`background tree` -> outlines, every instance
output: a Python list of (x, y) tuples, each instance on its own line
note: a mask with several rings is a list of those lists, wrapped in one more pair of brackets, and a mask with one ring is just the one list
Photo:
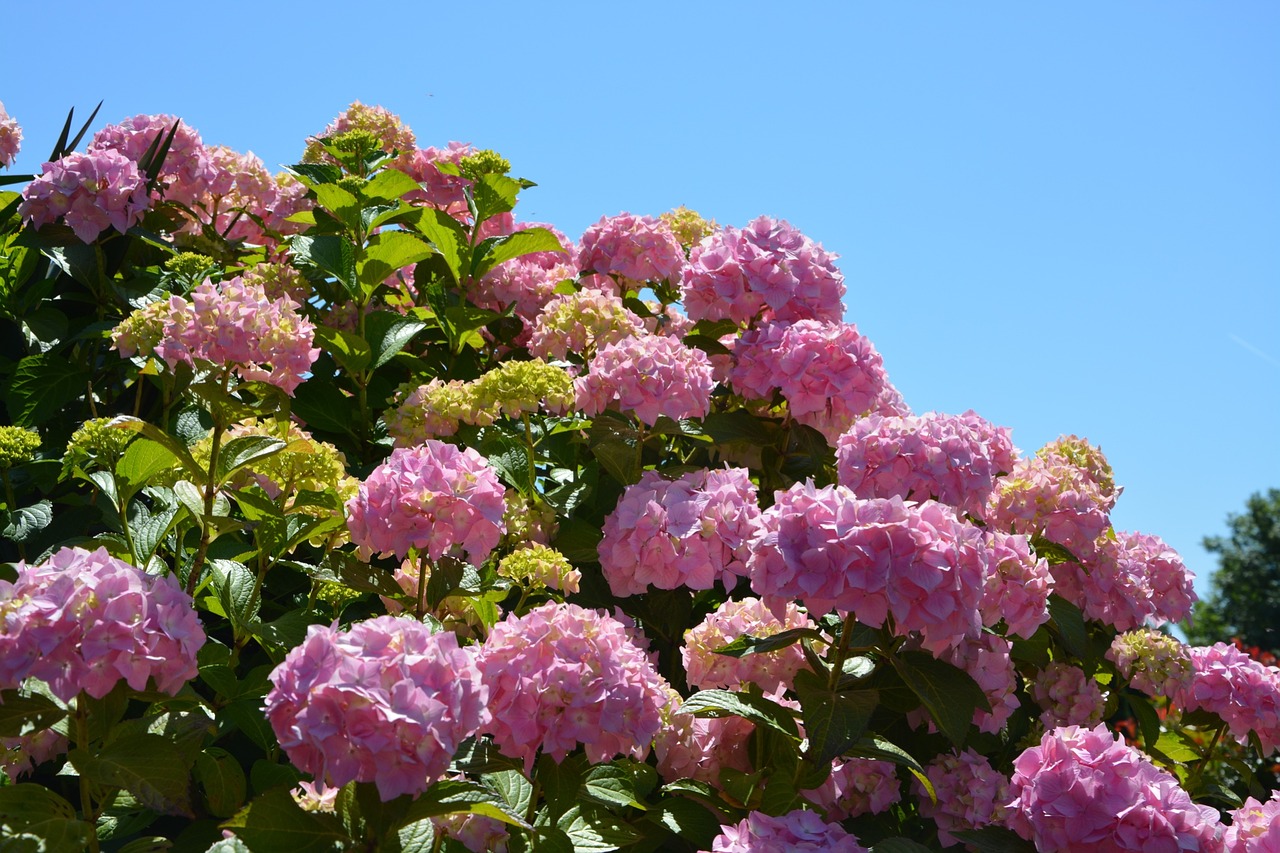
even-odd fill
[(1229, 537), (1206, 537), (1203, 542), (1206, 549), (1219, 555), (1219, 568), (1211, 579), (1211, 593), (1204, 601), (1198, 602), (1193, 613), (1192, 623), (1186, 626), (1187, 639), (1193, 644), (1206, 644), (1237, 637), (1248, 647), (1254, 646), (1273, 652), (1280, 650), (1280, 489), (1269, 489), (1266, 494), (1256, 493), (1247, 500), (1245, 513), (1228, 515)]

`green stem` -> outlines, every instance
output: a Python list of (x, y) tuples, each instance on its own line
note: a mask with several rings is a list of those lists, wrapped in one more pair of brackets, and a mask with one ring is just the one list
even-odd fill
[(536, 478), (535, 445), (533, 440), (531, 423), (528, 412), (522, 414), (526, 449), (530, 488), (533, 489), (536, 483)]
[[(82, 818), (89, 826), (90, 852), (99, 853), (99, 845), (96, 830), (97, 812), (93, 809), (89, 786), (89, 782), (84, 775), (79, 775), (79, 789)], [(88, 711), (86, 706), (87, 694), (82, 691), (76, 698), (75, 724), (76, 728), (76, 746), (80, 749), (89, 751)]]
[(835, 651), (832, 670), (829, 676), (829, 688), (834, 691), (837, 687), (840, 679), (843, 674), (843, 665), (849, 650), (850, 642), (856, 620), (851, 612), (846, 618), (842, 626), (840, 639)]
[[(15, 496), (9, 476), (9, 471), (7, 467), (0, 467), (0, 479), (3, 483), (4, 492), (7, 508), (10, 513), (14, 512), (18, 509)], [(20, 559), (25, 561), (26, 556), (24, 543), (21, 541), (15, 541)]]
[(417, 595), (417, 605), (416, 612), (417, 618), (421, 621), (426, 612), (426, 591), (428, 580), (428, 572), (430, 565), (430, 556), (424, 553), (419, 556), (419, 573)]
[[(203, 498), (203, 509), (201, 523), (201, 537), (196, 554), (191, 566), (186, 589), (188, 594), (194, 596), (199, 579), (212, 539), (212, 526), (213, 510), (218, 489), (217, 475), (221, 441), (226, 428), (219, 412), (212, 411), (214, 418), (214, 425), (212, 430), (209, 462)], [(223, 375), (222, 388), (223, 392), (228, 392), (230, 377), (230, 367)], [(210, 408), (217, 409), (217, 405)]]
[(1210, 762), (1213, 754), (1227, 726), (1225, 720), (1216, 729), (1210, 743), (1201, 760), (1192, 771), (1188, 779), (1187, 791), (1194, 796), (1199, 786), (1204, 769)]

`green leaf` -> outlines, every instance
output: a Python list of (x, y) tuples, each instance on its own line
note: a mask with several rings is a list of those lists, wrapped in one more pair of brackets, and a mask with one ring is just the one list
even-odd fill
[(0, 737), (14, 738), (49, 728), (67, 715), (67, 710), (43, 695), (36, 693), (25, 695), (17, 689), (0, 691)]
[(255, 576), (241, 563), (229, 560), (215, 559), (209, 561), (213, 589), (217, 595), (223, 612), (232, 622), (235, 627), (237, 636), (242, 635), (256, 615), (259, 603), (254, 600)]
[(332, 235), (309, 236), (297, 235), (289, 239), (290, 248), (295, 260), (300, 263), (313, 266), (336, 279), (353, 298), (359, 294), (356, 272), (355, 249), (351, 242), (343, 237)]
[(11, 378), (8, 391), (9, 407), (15, 426), (31, 427), (40, 425), (50, 420), (64, 408), (80, 399), (87, 392), (91, 374), (71, 359), (51, 353), (39, 353), (27, 356), (20, 361)]
[(365, 330), (372, 356), (371, 367), (375, 369), (385, 364), (401, 351), (410, 340), (427, 327), (427, 323), (410, 316), (405, 316), (394, 312), (380, 311), (367, 315)]
[(450, 557), (441, 557), (432, 568), (427, 582), (426, 601), (428, 607), (435, 609), (444, 599), (454, 595), (472, 595), (482, 592), (482, 580), (478, 571), (472, 566)]
[(469, 264), (469, 244), (467, 235), (460, 224), (450, 216), (442, 211), (431, 208), (424, 208), (414, 217), (405, 220), (427, 239), (444, 260), (455, 284), (462, 282), (464, 259)]
[[(76, 810), (69, 802), (43, 786), (30, 783), (22, 783), (16, 785), (0, 787), (0, 850), (27, 851), (46, 853), (81, 853), (89, 848), (91, 825), (76, 818)], [(29, 846), (21, 843), (29, 838), (37, 842)]]
[[(230, 723), (240, 730), (256, 745), (266, 752), (271, 752), (279, 748), (277, 739), (261, 708), (262, 702), (261, 697), (251, 696), (233, 701), (218, 710), (219, 727), (224, 723)], [(254, 787), (260, 789), (255, 780)]]
[(636, 829), (608, 812), (582, 803), (571, 808), (562, 815), (555, 825), (572, 840), (575, 853), (602, 853), (615, 850), (639, 840), (642, 836)]
[(1157, 741), (1151, 745), (1153, 749), (1173, 762), (1184, 763), (1201, 759), (1201, 753), (1190, 744), (1183, 735), (1173, 731), (1166, 731), (1161, 733)]
[(320, 184), (312, 188), (316, 195), (317, 203), (320, 207), (327, 211), (352, 231), (356, 231), (360, 225), (360, 203), (356, 196), (337, 184)]
[(553, 233), (546, 228), (532, 227), (494, 240), (483, 253), (477, 254), (472, 263), (472, 276), (481, 277), (498, 265), (511, 259), (538, 252), (567, 252)]
[(635, 428), (626, 423), (607, 417), (600, 417), (595, 420), (589, 435), (589, 445), (592, 453), (603, 469), (622, 485), (631, 485), (639, 481), (641, 474), (641, 460), (638, 446), (639, 434)]
[(403, 267), (414, 265), (435, 253), (431, 246), (419, 239), (410, 232), (402, 230), (382, 231), (370, 239), (365, 251), (365, 258), (359, 263), (358, 278), (366, 293), (371, 293), (376, 287)]
[[(1009, 829), (997, 826), (990, 826), (979, 829), (969, 830), (952, 830), (951, 834), (959, 840), (964, 842), (972, 849), (982, 853), (1036, 853), (1036, 847), (1032, 842), (1025, 840)], [(872, 850), (879, 851), (878, 845)]]
[(1161, 723), (1157, 712), (1147, 697), (1133, 693), (1129, 693), (1124, 697), (1138, 722), (1144, 744), (1155, 744), (1161, 736)]
[(535, 494), (535, 484), (530, 472), (528, 451), (523, 441), (510, 433), (496, 427), (485, 427), (477, 433), (476, 450), (484, 456), (491, 467), (509, 484), (517, 488), (524, 496), (531, 497)]
[(331, 355), (337, 364), (350, 373), (359, 373), (367, 368), (371, 360), (370, 345), (362, 338), (353, 332), (320, 325), (315, 331), (315, 338), (323, 350)]
[(302, 810), (293, 799), (289, 791), (281, 788), (273, 788), (254, 800), (220, 826), (239, 836), (256, 853), (327, 853), (348, 849), (356, 843), (346, 833), (338, 819), (330, 815)]
[(976, 709), (991, 710), (989, 702), (983, 690), (968, 673), (923, 651), (907, 651), (889, 658), (900, 677), (922, 702), (942, 732), (958, 747), (963, 746)]
[(476, 208), (476, 224), (478, 225), (495, 215), (513, 210), (522, 187), (520, 182), (504, 175), (493, 173), (485, 173), (473, 185), (472, 189)]
[(172, 467), (179, 461), (173, 450), (158, 442), (145, 437), (131, 442), (123, 455), (116, 465), (115, 470), (117, 477), (135, 487), (143, 485), (153, 476)]
[(760, 637), (749, 635), (743, 635), (731, 642), (714, 650), (718, 654), (734, 657), (741, 657), (751, 654), (769, 653), (791, 645), (805, 638), (826, 641), (826, 637), (810, 627), (783, 631), (776, 634)]
[(138, 433), (144, 437), (161, 445), (172, 453), (181, 463), (188, 478), (199, 484), (204, 482), (206, 473), (203, 467), (196, 463), (185, 444), (157, 427), (137, 418), (129, 416), (120, 416), (113, 419), (108, 425), (113, 428), (123, 429)]
[(146, 566), (151, 560), (160, 544), (172, 528), (182, 507), (179, 503), (172, 489), (160, 487), (149, 487), (143, 491), (152, 500), (153, 506), (149, 507), (142, 501), (131, 502), (128, 512), (128, 523), (132, 535), (137, 565)]
[(386, 169), (373, 176), (361, 189), (361, 195), (366, 199), (373, 201), (396, 202), (406, 194), (420, 189), (420, 185), (405, 173), (396, 169)]
[(744, 410), (737, 410), (732, 412), (711, 414), (704, 418), (702, 425), (704, 432), (712, 437), (716, 443), (723, 444), (742, 442), (755, 446), (766, 446), (775, 442), (775, 436), (761, 419)]
[(1054, 594), (1049, 597), (1048, 607), (1051, 618), (1051, 623), (1063, 645), (1070, 655), (1082, 662), (1082, 667), (1087, 675), (1091, 675), (1096, 664), (1094, 660), (1086, 626), (1082, 613), (1078, 607), (1059, 595)]
[(808, 670), (801, 670), (795, 680), (795, 689), (800, 701), (805, 731), (809, 741), (806, 758), (816, 765), (826, 765), (860, 740), (880, 700), (876, 690), (863, 690), (848, 692), (836, 692), (827, 687), (826, 679)]
[(305, 382), (296, 389), (292, 405), (292, 412), (304, 421), (308, 427), (355, 437), (352, 427), (356, 420), (356, 404), (354, 399), (346, 395), (333, 382)]
[(717, 689), (699, 691), (684, 701), (680, 710), (698, 717), (721, 717), (736, 715), (775, 730), (798, 741), (798, 729), (792, 712), (779, 704), (763, 697)]
[(220, 448), (215, 477), (219, 484), (223, 483), (238, 470), (252, 463), (279, 453), (286, 448), (287, 443), (278, 438), (260, 435), (247, 435), (233, 438)]
[(496, 793), (469, 781), (445, 779), (435, 783), (407, 809), (402, 825), (425, 818), (454, 813), (471, 813), (493, 818), (506, 823), (524, 828), (529, 827), (521, 815), (514, 813), (508, 803)]
[(697, 850), (707, 850), (721, 830), (721, 819), (705, 806), (698, 802), (680, 797), (668, 797), (652, 807), (646, 815), (645, 820), (662, 828), (678, 838), (683, 840)]
[(50, 525), (53, 519), (52, 503), (46, 499), (33, 505), (13, 510), (8, 513), (8, 522), (0, 534), (2, 536), (16, 542), (21, 542)]
[(513, 813), (520, 815), (528, 814), (534, 798), (534, 786), (520, 770), (510, 769), (485, 774), (484, 781), (501, 795), (511, 809)]
[(145, 807), (160, 813), (189, 817), (193, 816), (189, 799), (189, 766), (184, 762), (176, 744), (164, 736), (147, 733), (124, 734), (106, 744), (95, 757), (79, 749), (71, 752), (69, 758), (81, 775), (97, 784), (125, 789)]
[(584, 775), (580, 796), (585, 800), (612, 807), (634, 807), (642, 810), (648, 808), (640, 801), (635, 788), (635, 778), (629, 771), (611, 764), (591, 766)]
[(220, 747), (206, 747), (195, 759), (195, 779), (203, 788), (209, 812), (216, 817), (231, 817), (243, 805), (247, 791), (247, 782), (244, 771), (238, 759), (230, 753)]

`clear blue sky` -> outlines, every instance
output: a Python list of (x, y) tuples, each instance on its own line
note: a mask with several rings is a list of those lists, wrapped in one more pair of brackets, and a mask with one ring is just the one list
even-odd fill
[(1086, 436), (1103, 447), (1125, 489), (1112, 519), (1118, 527), (1158, 534), (1180, 551), (1202, 582), (1215, 563), (1198, 545), (1255, 491), (1280, 485), (1280, 8), (1275, 2), (875, 3), (864, 2), (426, 3), (289, 3), (73, 3), (9, 3), (0, 22), (5, 69), (0, 98), (28, 134), (15, 171), (37, 171), (71, 105), (83, 116), (104, 97), (99, 124), (142, 112), (179, 114), (208, 141), (255, 152), (274, 168), (298, 158), (305, 140), (354, 100), (383, 105), (404, 117), (424, 146), (459, 140), (499, 150), (539, 186), (523, 196), (521, 218), (551, 221), (575, 239), (596, 218), (624, 211), (656, 214), (681, 204), (736, 226), (762, 213), (787, 219), (842, 257), (849, 317), (881, 350), (892, 379), (916, 411), (975, 411), (1012, 429), (1016, 445), (1028, 453), (1063, 432)]

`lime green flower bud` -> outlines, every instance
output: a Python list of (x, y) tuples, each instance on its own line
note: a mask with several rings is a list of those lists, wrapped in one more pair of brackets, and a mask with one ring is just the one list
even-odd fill
[(533, 587), (547, 587), (569, 593), (578, 592), (581, 576), (564, 555), (557, 551), (543, 545), (534, 544), (521, 548), (501, 560), (498, 567), (499, 574)]
[(668, 224), (674, 234), (683, 247), (686, 253), (718, 228), (717, 223), (713, 220), (708, 221), (699, 215), (696, 211), (680, 206), (672, 211), (660, 215), (660, 219)]
[(65, 453), (60, 478), (65, 480), (78, 468), (85, 471), (101, 469), (113, 469), (137, 434), (131, 430), (112, 427), (110, 418), (96, 418), (84, 422), (72, 435)]
[(488, 148), (463, 157), (459, 161), (459, 169), (465, 177), (476, 180), (483, 174), (497, 174), (506, 175), (510, 170), (511, 166), (510, 162), (495, 151)]
[(13, 426), (2, 426), (0, 430), (0, 468), (6, 469), (32, 460), (41, 443), (40, 437), (34, 430)]
[(565, 370), (540, 360), (507, 361), (482, 376), (473, 383), (476, 407), (481, 410), (492, 411), (514, 418), (543, 409), (558, 415), (572, 407), (574, 400), (573, 382)]

